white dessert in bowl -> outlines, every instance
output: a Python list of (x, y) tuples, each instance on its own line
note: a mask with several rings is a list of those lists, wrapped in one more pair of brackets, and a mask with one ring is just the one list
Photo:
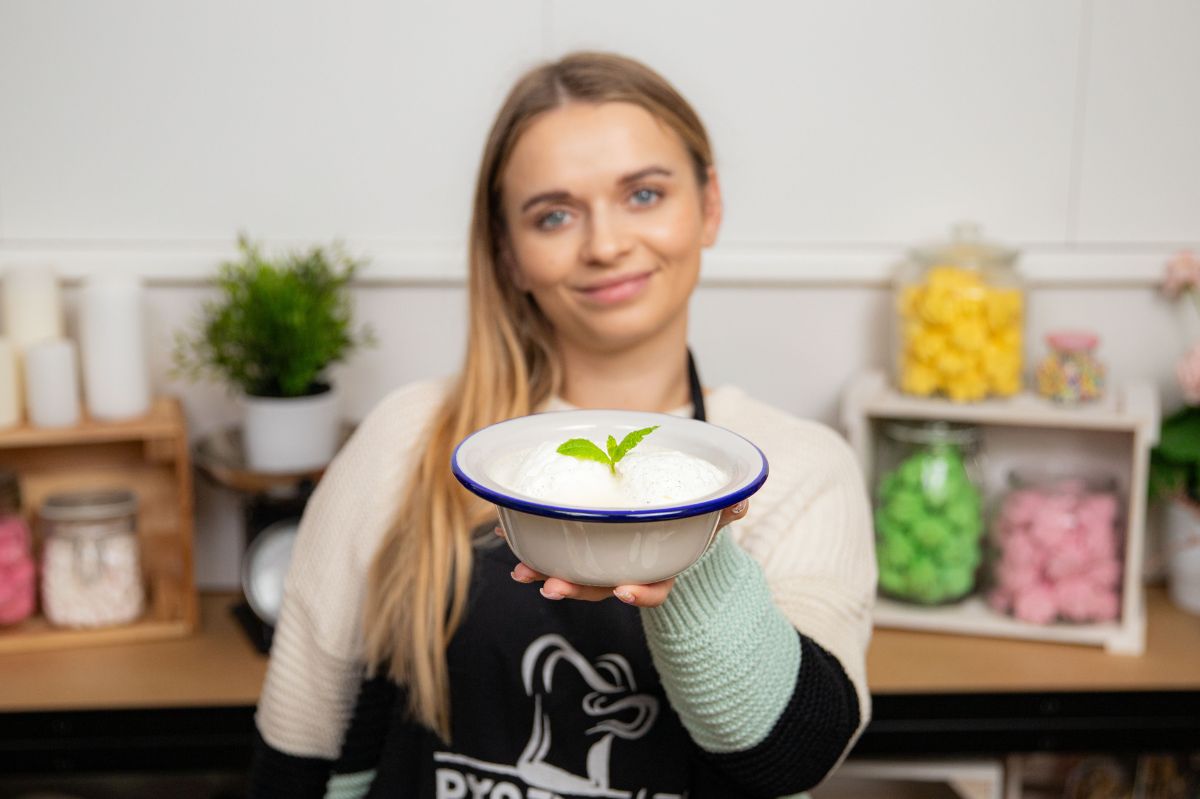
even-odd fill
[[(453, 473), (468, 490), (497, 505), (508, 543), (517, 556), (535, 570), (579, 584), (607, 586), (656, 582), (677, 575), (697, 560), (712, 541), (721, 510), (754, 494), (767, 479), (767, 459), (754, 444), (726, 429), (705, 422), (664, 414), (610, 410), (572, 410), (524, 416), (484, 428), (461, 441), (452, 458)], [(573, 438), (594, 442), (602, 454), (609, 436), (619, 443), (629, 432), (656, 428), (613, 465), (557, 453), (558, 446)]]

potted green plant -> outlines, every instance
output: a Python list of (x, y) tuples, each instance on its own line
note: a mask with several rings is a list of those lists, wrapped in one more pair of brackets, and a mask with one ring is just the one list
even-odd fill
[[(1151, 452), (1149, 489), (1151, 499), (1164, 504), (1164, 542), (1169, 592), (1175, 604), (1194, 613), (1200, 613), (1200, 342), (1187, 352), (1177, 365), (1176, 376), (1183, 394), (1184, 405), (1163, 419), (1158, 445)], [(1171, 299), (1191, 298), (1200, 310), (1200, 260), (1188, 252), (1182, 252), (1169, 262), (1163, 292)]]
[(195, 331), (177, 333), (174, 356), (176, 372), (196, 380), (215, 376), (240, 394), (244, 409), (243, 436), (247, 466), (258, 471), (276, 473), (305, 471), (326, 465), (338, 449), (340, 421), (337, 396), (325, 370), (332, 364), (343, 360), (359, 347), (375, 343), (370, 328), (354, 331), (348, 285), (363, 263), (347, 256), (339, 244), (327, 249), (317, 246), (270, 259), (243, 234), (238, 238), (239, 259), (222, 264), (216, 281), (219, 297), (205, 303)]

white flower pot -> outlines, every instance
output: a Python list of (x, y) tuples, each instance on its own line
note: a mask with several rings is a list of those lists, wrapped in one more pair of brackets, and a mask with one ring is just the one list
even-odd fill
[(340, 418), (338, 398), (335, 391), (331, 388), (319, 394), (289, 398), (243, 396), (243, 442), (246, 464), (251, 470), (264, 473), (293, 473), (321, 469), (329, 463), (336, 451), (339, 442)]
[(1176, 500), (1168, 502), (1165, 512), (1166, 519), (1164, 540), (1169, 594), (1172, 601), (1181, 608), (1191, 613), (1200, 614), (1200, 509), (1188, 503)]

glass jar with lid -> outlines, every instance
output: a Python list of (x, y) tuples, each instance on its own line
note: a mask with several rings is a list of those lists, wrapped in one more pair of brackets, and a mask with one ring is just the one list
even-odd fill
[(1017, 252), (983, 241), (978, 227), (969, 223), (955, 226), (951, 242), (914, 249), (896, 275), (895, 300), (897, 326), (894, 353), (895, 383), (902, 392), (920, 396), (944, 396), (956, 402), (973, 402), (992, 396), (1015, 396), (1022, 387), (1025, 292), (1023, 282), (1016, 268)]
[(52, 624), (70, 627), (103, 627), (131, 622), (143, 614), (144, 592), (136, 522), (138, 505), (136, 496), (129, 490), (101, 490), (60, 493), (49, 496), (39, 509), (43, 526), (42, 577), (42, 601), (44, 614)]
[(993, 609), (1033, 624), (1056, 622), (1093, 623), (1114, 621), (1120, 613), (1124, 539), (1118, 483), (1111, 475), (1073, 475), (1039, 468), (1011, 471), (1007, 488), (991, 524), (989, 554), (990, 572), (988, 600)]
[(1036, 372), (1038, 393), (1042, 396), (1063, 404), (1083, 403), (1100, 399), (1103, 393), (1105, 380), (1105, 368), (1094, 353), (1100, 339), (1096, 334), (1086, 331), (1055, 331), (1046, 335), (1045, 340), (1050, 350), (1038, 365)]
[(975, 426), (936, 421), (895, 421), (884, 424), (879, 448), (875, 503), (876, 544), (880, 593), (893, 598), (927, 605), (947, 603), (961, 599), (973, 591), (982, 557), (982, 510), (980, 433)]
[(32, 536), (21, 511), (22, 501), (18, 477), (15, 472), (3, 468), (0, 472), (0, 625), (10, 625), (19, 623), (33, 614), (35, 603), (35, 567), (32, 552)]

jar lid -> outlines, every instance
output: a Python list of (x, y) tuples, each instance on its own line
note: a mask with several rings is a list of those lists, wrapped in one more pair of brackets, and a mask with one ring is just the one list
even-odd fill
[(910, 420), (889, 422), (885, 428), (887, 435), (897, 441), (924, 445), (943, 444), (952, 444), (962, 446), (976, 444), (979, 439), (979, 429), (975, 425), (942, 421)]
[(1065, 352), (1081, 352), (1094, 350), (1099, 342), (1099, 337), (1094, 333), (1082, 330), (1063, 330), (1048, 333), (1045, 338), (1047, 345), (1054, 349)]
[(978, 267), (1002, 265), (1011, 265), (1017, 258), (1018, 254), (1016, 250), (999, 246), (982, 239), (980, 227), (975, 223), (964, 222), (956, 225), (952, 228), (950, 241), (935, 243), (921, 247), (914, 248), (911, 252), (913, 259), (921, 263), (931, 265), (949, 265), (965, 267)]
[(40, 514), (44, 520), (73, 522), (96, 521), (131, 515), (137, 512), (137, 496), (131, 491), (122, 489), (59, 492), (46, 498), (41, 507)]

